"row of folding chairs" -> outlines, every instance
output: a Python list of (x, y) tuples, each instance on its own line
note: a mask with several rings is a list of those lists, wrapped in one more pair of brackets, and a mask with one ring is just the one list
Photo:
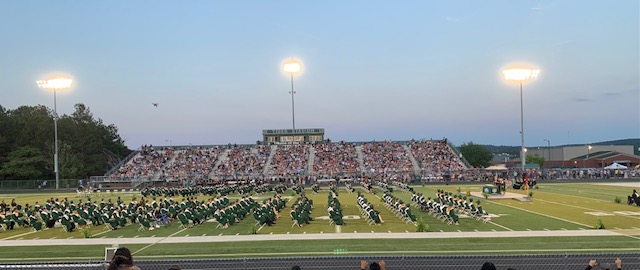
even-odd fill
[(368, 225), (371, 226), (376, 225), (380, 225), (380, 224), (375, 222), (375, 221), (363, 207), (363, 206), (359, 200), (357, 203), (360, 214), (367, 222)]
[[(390, 211), (398, 218), (405, 222), (406, 223), (413, 223), (413, 222), (410, 217), (405, 214), (402, 210), (394, 205), (390, 204), (388, 201), (383, 198), (384, 206)], [(389, 196), (393, 199), (397, 199), (395, 197), (389, 194), (386, 195)]]

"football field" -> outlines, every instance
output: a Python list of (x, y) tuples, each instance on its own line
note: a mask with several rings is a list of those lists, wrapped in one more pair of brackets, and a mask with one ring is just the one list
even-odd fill
[[(490, 214), (491, 220), (486, 222), (461, 214), (459, 225), (442, 222), (429, 213), (420, 211), (413, 205), (412, 212), (427, 225), (427, 232), (418, 232), (415, 224), (405, 222), (385, 206), (381, 199), (382, 191), (367, 193), (357, 187), (379, 212), (385, 222), (381, 225), (369, 225), (358, 209), (355, 194), (340, 188), (339, 197), (346, 225), (338, 227), (330, 223), (327, 211), (327, 187), (315, 194), (308, 188), (304, 191), (316, 207), (310, 212), (314, 220), (302, 227), (294, 226), (289, 214), (289, 204), (283, 209), (274, 226), (257, 227), (257, 234), (252, 234), (256, 221), (250, 216), (226, 229), (216, 228), (216, 222), (208, 222), (188, 228), (180, 228), (177, 220), (167, 227), (161, 227), (151, 231), (141, 231), (138, 224), (131, 224), (117, 230), (105, 230), (103, 225), (78, 229), (69, 233), (57, 228), (34, 232), (28, 228), (17, 228), (7, 231), (0, 230), (1, 261), (63, 260), (67, 261), (100, 260), (104, 255), (104, 249), (115, 244), (128, 247), (138, 259), (179, 259), (237, 257), (263, 257), (349, 255), (359, 256), (380, 255), (542, 254), (611, 252), (640, 252), (640, 207), (626, 205), (626, 199), (633, 189), (640, 189), (639, 182), (620, 183), (543, 183), (528, 191), (508, 189), (508, 193), (531, 196), (530, 200), (496, 199), (475, 198), (482, 202), (484, 210)], [(46, 199), (53, 197), (87, 201), (86, 197), (78, 198), (75, 193), (1, 194), (0, 198), (8, 202), (13, 198), (20, 204), (43, 204)], [(479, 184), (413, 186), (414, 190), (432, 198), (439, 189), (462, 195), (480, 192), (483, 185)], [(119, 196), (126, 202), (142, 195), (126, 192), (116, 192), (102, 196), (92, 195), (91, 200), (115, 200)], [(411, 193), (394, 190), (393, 195), (407, 203), (411, 202)], [(295, 199), (296, 195), (291, 189), (282, 194), (286, 199)], [(267, 193), (254, 196), (257, 202), (274, 195)], [(597, 224), (604, 225), (605, 229), (596, 229)], [(229, 199), (240, 197), (230, 194)], [(200, 200), (210, 197), (200, 196)]]

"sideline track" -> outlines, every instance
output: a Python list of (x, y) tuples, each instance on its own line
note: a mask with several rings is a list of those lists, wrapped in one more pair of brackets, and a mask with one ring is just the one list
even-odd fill
[[(98, 238), (76, 239), (47, 239), (25, 240), (0, 240), (0, 247), (37, 246), (92, 245), (135, 244), (192, 243), (256, 241), (299, 240), (325, 240), (330, 239), (334, 240), (349, 239), (402, 239), (413, 238), (430, 239), (453, 238), (499, 238), (522, 237), (569, 237), (592, 236), (624, 236), (637, 238), (630, 235), (610, 230), (557, 230), (549, 231), (544, 230), (540, 231), (511, 231), (489, 232), (438, 232), (416, 233), (343, 233), (321, 234), (292, 234), (284, 235), (278, 234), (248, 235), (209, 236), (153, 237), (123, 238)], [(633, 233), (640, 234), (640, 232)]]

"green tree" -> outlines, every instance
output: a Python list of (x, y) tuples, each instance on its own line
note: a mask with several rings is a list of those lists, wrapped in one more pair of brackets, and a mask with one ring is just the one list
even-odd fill
[(5, 108), (0, 105), (0, 164), (3, 164), (6, 159), (6, 153), (9, 153), (11, 150), (11, 143), (9, 140), (11, 136), (9, 133), (10, 131), (9, 122), (10, 120), (8, 112)]
[[(54, 112), (41, 104), (37, 106), (21, 106), (13, 110), (8, 110), (0, 105), (0, 179), (52, 179), (55, 175), (53, 171), (54, 163)], [(70, 115), (63, 115), (58, 118), (59, 169), (61, 178), (84, 178), (95, 175), (102, 175), (109, 169), (130, 153), (119, 134), (116, 125), (105, 125), (101, 119), (95, 119), (89, 108), (81, 103), (74, 105), (75, 111)], [(37, 170), (30, 166), (34, 164), (38, 164)], [(21, 166), (25, 168), (25, 172), (20, 171)]]
[(526, 157), (526, 162), (539, 165), (541, 167), (543, 167), (545, 161), (544, 157), (541, 156), (537, 154), (527, 154)]
[(477, 167), (488, 167), (489, 163), (493, 157), (493, 153), (489, 150), (481, 145), (475, 144), (471, 141), (460, 146), (459, 149), (464, 157), (472, 166)]
[(0, 174), (11, 179), (18, 180), (41, 179), (47, 175), (46, 165), (47, 159), (45, 155), (37, 148), (28, 146), (24, 146), (15, 149), (8, 155), (6, 163), (5, 161), (0, 170)]

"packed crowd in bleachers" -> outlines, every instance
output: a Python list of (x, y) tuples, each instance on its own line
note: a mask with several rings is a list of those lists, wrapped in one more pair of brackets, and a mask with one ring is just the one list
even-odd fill
[(113, 180), (125, 180), (142, 179), (171, 181), (180, 180), (184, 182), (190, 180), (194, 183), (201, 183), (209, 181), (246, 180), (261, 178), (276, 177), (285, 179), (303, 176), (315, 179), (330, 178), (352, 178), (364, 176), (370, 177), (398, 179), (419, 179), (425, 175), (439, 175), (441, 180), (443, 174), (452, 175), (459, 178), (466, 174), (464, 165), (446, 141), (423, 140), (404, 143), (388, 141), (363, 143), (331, 142), (312, 144), (288, 145), (236, 145), (214, 146), (158, 147), (143, 145), (141, 150), (107, 177)]
[(272, 157), (271, 166), (269, 169), (270, 174), (283, 175), (289, 175), (302, 174), (307, 171), (309, 152), (309, 145), (279, 145)]
[(160, 171), (163, 166), (174, 154), (172, 149), (168, 149), (161, 151), (156, 151), (152, 145), (143, 145), (139, 153), (128, 162), (124, 164), (115, 172), (113, 176), (120, 179), (134, 179), (140, 177), (149, 177), (153, 176)]
[(353, 175), (360, 170), (359, 166), (358, 158), (355, 145), (343, 142), (334, 143), (332, 142), (321, 144), (317, 144), (313, 146), (315, 150), (315, 160), (313, 166), (313, 171), (321, 175), (327, 175), (331, 176), (342, 175)]
[(401, 172), (409, 172), (413, 170), (409, 154), (400, 143), (391, 141), (386, 141), (382, 142), (378, 142), (366, 143), (362, 145), (364, 168), (365, 166), (365, 171), (370, 172), (368, 171), (379, 173), (386, 175), (394, 175)]
[(236, 146), (228, 150), (227, 153), (226, 159), (222, 160), (215, 170), (216, 174), (229, 176), (234, 175), (240, 175), (245, 176), (249, 175), (262, 174), (267, 161), (270, 149), (269, 146), (260, 145), (253, 148), (244, 146)]
[(186, 149), (180, 150), (175, 150), (171, 148), (167, 151), (172, 151), (174, 159), (161, 169), (160, 178), (169, 178), (173, 179), (186, 178), (197, 176), (201, 177), (209, 174), (214, 166), (216, 160), (221, 151), (219, 147), (212, 147), (208, 148), (200, 147), (187, 147)]
[(447, 174), (453, 174), (461, 172), (464, 168), (464, 167), (460, 159), (451, 149), (445, 140), (421, 140), (419, 141), (413, 140), (408, 143), (409, 150), (410, 149), (420, 168), (425, 176), (431, 176)]

